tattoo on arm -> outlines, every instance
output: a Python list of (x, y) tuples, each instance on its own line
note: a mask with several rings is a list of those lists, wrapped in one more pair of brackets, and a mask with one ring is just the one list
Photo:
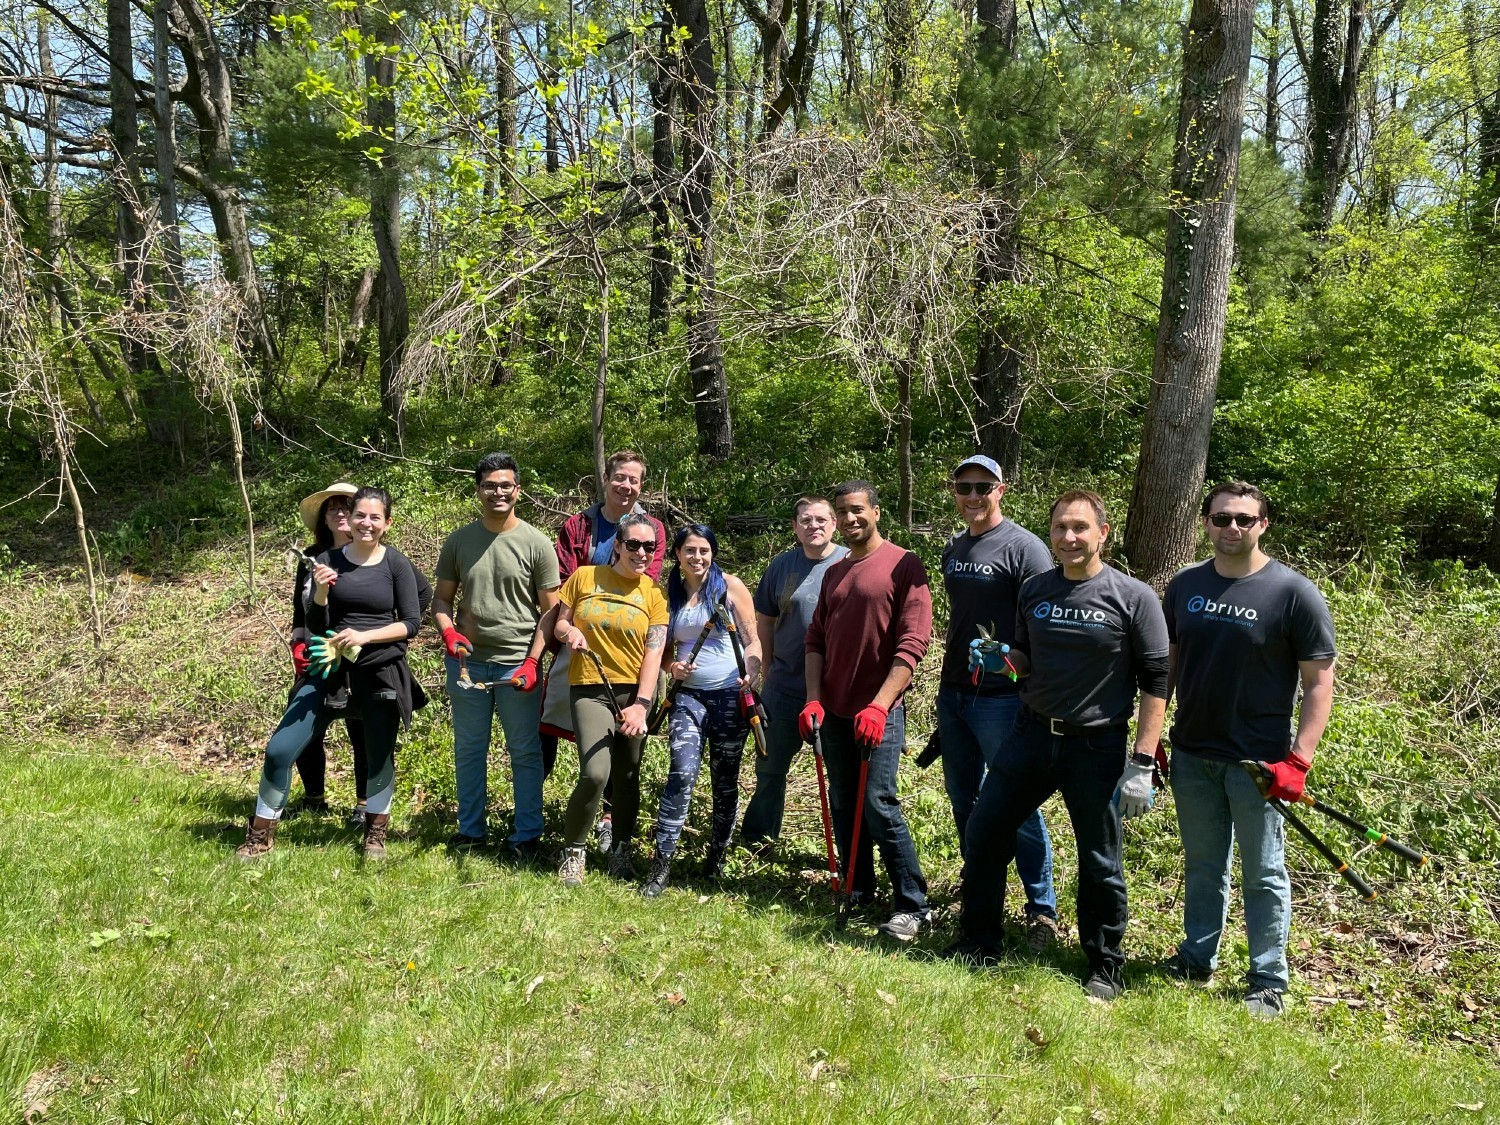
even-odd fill
[(651, 651), (659, 650), (664, 648), (667, 640), (667, 627), (662, 625), (654, 625), (649, 627), (646, 635), (645, 646), (646, 650)]

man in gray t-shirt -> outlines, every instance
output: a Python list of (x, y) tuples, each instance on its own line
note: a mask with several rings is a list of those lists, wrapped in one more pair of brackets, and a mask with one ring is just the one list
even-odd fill
[[(1084, 990), (1100, 1000), (1113, 1000), (1123, 987), (1121, 946), (1128, 916), (1121, 843), (1121, 807), (1148, 808), (1153, 751), (1159, 739), (1166, 703), (1168, 642), (1160, 605), (1150, 587), (1104, 564), (1100, 553), (1110, 530), (1103, 502), (1094, 492), (1064, 492), (1053, 504), (1048, 534), (1060, 567), (1024, 582), (1019, 595), (1012, 660), (1022, 679), (1022, 710), (979, 795), (969, 820), (963, 885), (962, 938), (948, 952), (953, 958), (984, 962), (998, 956), (1002, 928), (1005, 880), (1018, 828), (1052, 793), (1061, 793), (1074, 830), (1078, 854), (1077, 931), (1089, 965)], [(1134, 752), (1127, 754), (1129, 720), (1139, 690)]]
[[(1237, 762), (1248, 759), (1268, 763), (1273, 775), (1271, 796), (1295, 802), (1330, 714), (1336, 650), (1331, 616), (1322, 595), (1306, 577), (1261, 552), (1258, 542), (1269, 524), (1265, 494), (1246, 482), (1233, 482), (1211, 489), (1202, 507), (1204, 528), (1215, 550), (1212, 558), (1178, 572), (1166, 588), (1165, 611), (1178, 704), (1172, 731), (1171, 782), (1185, 857), (1185, 938), (1165, 967), (1173, 975), (1206, 982), (1215, 968), (1227, 910), (1230, 859), (1235, 841), (1240, 849), (1249, 954), (1246, 1003), (1251, 1014), (1267, 1019), (1279, 1015), (1288, 981), (1286, 950), (1290, 919), (1290, 888), (1285, 866), (1283, 821)], [(1294, 735), (1292, 721), (1299, 684), (1303, 702)]]
[(805, 703), (805, 636), (815, 610), (826, 570), (849, 553), (846, 547), (833, 543), (834, 516), (831, 504), (822, 497), (804, 496), (795, 505), (793, 529), (798, 545), (781, 553), (771, 560), (757, 587), (754, 598), (757, 633), (763, 652), (764, 682), (761, 694), (767, 713), (767, 754), (756, 759), (756, 788), (742, 821), (741, 838), (748, 847), (779, 837), (782, 827), (787, 772), (802, 743), (796, 720)]
[[(972, 645), (983, 633), (1006, 646), (1014, 642), (1017, 597), (1023, 581), (1053, 569), (1051, 554), (1039, 538), (1003, 515), (1000, 505), (1006, 489), (1000, 465), (988, 456), (976, 455), (962, 460), (954, 470), (952, 484), (955, 507), (967, 526), (949, 540), (941, 560), (942, 579), (949, 605), (949, 620), (936, 708), (944, 781), (962, 853), (971, 810), (989, 768), (1012, 729), (1020, 707), (1019, 688), (1001, 660), (991, 659), (997, 670), (990, 671)], [(1055, 896), (1052, 885), (1050, 840), (1039, 808), (1020, 828), (1016, 845), (1016, 870), (1026, 892), (1027, 945), (1038, 954), (1054, 941), (1057, 933)]]

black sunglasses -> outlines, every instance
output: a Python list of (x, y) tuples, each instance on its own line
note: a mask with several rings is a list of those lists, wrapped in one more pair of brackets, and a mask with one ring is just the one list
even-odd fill
[(1231, 523), (1242, 529), (1247, 529), (1259, 522), (1262, 517), (1243, 513), (1233, 513), (1218, 512), (1208, 516), (1209, 523), (1218, 528), (1228, 528)]
[(627, 552), (652, 552), (655, 548), (655, 541), (642, 541), (630, 539), (621, 542), (622, 549)]
[(974, 494), (980, 496), (986, 496), (1001, 486), (998, 482), (954, 482), (953, 487), (956, 494), (960, 496), (967, 496)]

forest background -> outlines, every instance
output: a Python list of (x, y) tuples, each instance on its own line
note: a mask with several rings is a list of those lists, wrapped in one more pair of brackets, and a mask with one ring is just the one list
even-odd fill
[[(285, 550), (302, 542), (295, 499), (338, 478), (384, 484), (396, 495), (397, 539), (430, 569), (440, 537), (471, 513), (467, 475), (479, 453), (506, 448), (523, 463), (529, 518), (548, 528), (585, 502), (606, 449), (630, 445), (651, 462), (647, 501), (671, 524), (691, 515), (726, 531), (726, 561), (750, 580), (781, 545), (793, 498), (862, 475), (886, 491), (885, 528), (932, 563), (955, 524), (946, 486), (952, 464), (978, 447), (1006, 466), (1009, 515), (1041, 531), (1049, 496), (1062, 487), (1096, 487), (1112, 504), (1115, 562), (1157, 585), (1201, 550), (1194, 513), (1205, 480), (1244, 476), (1273, 497), (1272, 551), (1311, 572), (1330, 593), (1341, 636), (1340, 698), (1317, 777), (1339, 801), (1440, 857), (1425, 883), (1390, 887), (1389, 907), (1357, 930), (1386, 1018), (1408, 1035), (1494, 1050), (1500, 860), (1500, 283), (1500, 8), (1474, 0), (1203, 0), (1117, 4), (1087, 0), (715, 0), (422, 3), (6, 0), (0, 7), (0, 566), (12, 613), (4, 709), (13, 729), (163, 755), (194, 769), (252, 768), (284, 678)], [(429, 715), (404, 753), (402, 788), (415, 811), (452, 795), (445, 733)], [(940, 788), (914, 783), (925, 847), (945, 861)], [(1135, 845), (1171, 871), (1169, 817), (1157, 819)], [(1309, 861), (1298, 883), (1334, 919), (1338, 894)], [(1348, 930), (1329, 929), (1305, 956), (1347, 956)]]

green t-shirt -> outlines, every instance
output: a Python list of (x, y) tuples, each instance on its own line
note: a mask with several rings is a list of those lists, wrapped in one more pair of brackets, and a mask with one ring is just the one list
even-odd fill
[(493, 533), (476, 521), (451, 533), (441, 548), (436, 570), (437, 581), (457, 581), (462, 595), (454, 619), (457, 629), (474, 644), (474, 660), (514, 666), (525, 659), (539, 615), (537, 608), (539, 591), (558, 588), (560, 581), (556, 552), (547, 536), (524, 520), (508, 532)]

